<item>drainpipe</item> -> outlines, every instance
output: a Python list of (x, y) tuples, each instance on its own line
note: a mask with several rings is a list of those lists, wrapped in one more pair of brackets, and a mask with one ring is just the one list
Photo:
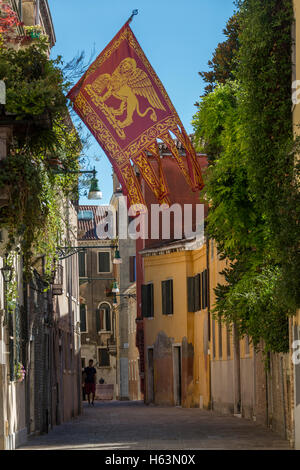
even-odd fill
[(36, 13), (35, 24), (38, 25), (40, 24), (40, 0), (36, 0)]
[(240, 367), (240, 341), (238, 333), (236, 324), (233, 325), (234, 339), (234, 415), (240, 416), (241, 414), (241, 390)]
[(208, 236), (206, 236), (206, 258), (207, 280), (207, 316), (208, 328), (207, 332), (208, 336), (209, 352), (208, 360), (209, 359), (208, 363), (209, 383), (209, 409), (212, 409), (212, 390), (211, 381), (212, 383), (211, 376), (211, 325), (210, 302), (210, 249), (210, 245)]

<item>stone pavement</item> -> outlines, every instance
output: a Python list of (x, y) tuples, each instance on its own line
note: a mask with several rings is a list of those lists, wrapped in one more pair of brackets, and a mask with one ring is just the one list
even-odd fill
[(154, 450), (188, 450), (205, 449), (209, 450), (220, 449), (289, 449), (288, 443), (270, 430), (261, 427), (250, 421), (229, 416), (222, 416), (215, 413), (198, 409), (189, 409), (177, 407), (145, 406), (142, 402), (95, 402), (94, 408), (84, 403), (82, 415), (67, 423), (55, 427), (49, 434), (33, 437), (28, 440), (27, 444), (19, 448), (23, 450), (129, 450), (133, 449)]

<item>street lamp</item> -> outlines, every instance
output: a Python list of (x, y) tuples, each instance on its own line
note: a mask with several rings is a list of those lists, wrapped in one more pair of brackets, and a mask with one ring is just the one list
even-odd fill
[(2, 274), (4, 281), (5, 284), (9, 283), (11, 281), (12, 277), (12, 267), (7, 264), (7, 260), (6, 260), (4, 265), (1, 269)]
[(113, 261), (113, 264), (121, 264), (122, 262), (122, 258), (121, 258), (119, 250), (116, 247), (115, 254)]
[(91, 183), (88, 195), (88, 199), (93, 199), (98, 200), (102, 199), (102, 193), (98, 185), (98, 181), (96, 177), (97, 172), (94, 166), (93, 170), (69, 170), (56, 168), (52, 171), (57, 174), (92, 174), (93, 176), (91, 180)]
[(4, 265), (1, 269), (2, 277), (3, 275), (4, 285), (4, 316), (3, 325), (4, 327), (7, 323), (7, 284), (12, 280), (13, 268), (7, 264), (7, 256), (6, 256)]
[(116, 281), (114, 281), (112, 291), (110, 292), (115, 293), (119, 293), (119, 290), (118, 285)]
[[(95, 176), (92, 179), (90, 189), (88, 195), (88, 199), (91, 199), (98, 200), (102, 199), (102, 193), (98, 185), (98, 181)], [(94, 175), (96, 174), (94, 172)], [(93, 170), (95, 171), (95, 169)]]

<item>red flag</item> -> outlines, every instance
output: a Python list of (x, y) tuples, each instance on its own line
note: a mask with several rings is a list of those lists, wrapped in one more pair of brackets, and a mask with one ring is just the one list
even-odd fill
[[(166, 144), (184, 175), (187, 182), (194, 191), (202, 189), (203, 183), (201, 171), (195, 151), (175, 109), (158, 77), (146, 57), (127, 22), (97, 58), (84, 75), (68, 94), (68, 98), (73, 102), (74, 109), (93, 134), (109, 159), (122, 185), (124, 194), (128, 196), (129, 202), (138, 210), (141, 204), (145, 204), (143, 196), (133, 165), (138, 167), (141, 175), (152, 190), (160, 203), (168, 202), (168, 189), (161, 168), (158, 176), (147, 157), (148, 152), (160, 159), (157, 143), (158, 138)], [(170, 132), (181, 142), (186, 152), (186, 158), (179, 153)]]

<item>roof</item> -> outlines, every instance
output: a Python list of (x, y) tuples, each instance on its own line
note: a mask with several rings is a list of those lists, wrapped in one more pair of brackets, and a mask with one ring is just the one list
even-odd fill
[(190, 238), (185, 238), (180, 240), (170, 241), (162, 241), (158, 244), (150, 248), (146, 248), (138, 252), (145, 257), (158, 255), (167, 254), (174, 252), (185, 251), (189, 251), (201, 248), (204, 243), (203, 237), (196, 238), (195, 236)]
[(89, 211), (93, 213), (92, 219), (88, 220), (89, 219), (84, 219), (78, 220), (78, 240), (100, 240), (96, 232), (96, 228), (99, 223), (103, 219), (108, 215), (108, 211), (111, 210), (111, 206), (105, 205), (92, 206), (86, 205), (80, 205), (76, 207), (77, 213), (84, 211)]

